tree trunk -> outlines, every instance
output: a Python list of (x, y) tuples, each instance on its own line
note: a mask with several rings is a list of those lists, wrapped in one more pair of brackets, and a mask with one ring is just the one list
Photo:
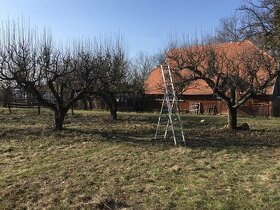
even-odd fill
[(61, 130), (63, 129), (63, 125), (65, 117), (65, 114), (63, 110), (59, 110), (55, 111), (55, 129), (57, 130)]
[(93, 102), (91, 98), (90, 97), (88, 98), (89, 108), (91, 110), (93, 110), (93, 103), (92, 105)]
[(110, 107), (110, 111), (111, 117), (113, 120), (117, 120), (117, 110), (113, 108), (111, 109)]
[(101, 95), (101, 96), (107, 105), (108, 109), (109, 108), (112, 120), (117, 120), (117, 116), (118, 104), (117, 100), (113, 97), (115, 96), (110, 95), (106, 95), (105, 94)]
[(228, 106), (228, 128), (232, 130), (236, 130), (237, 128), (237, 109), (230, 106)]
[(85, 96), (82, 100), (83, 106), (83, 110), (88, 110), (88, 106), (86, 97)]
[(117, 106), (114, 105), (113, 102), (109, 101), (107, 101), (108, 108), (109, 108), (112, 120), (117, 120)]

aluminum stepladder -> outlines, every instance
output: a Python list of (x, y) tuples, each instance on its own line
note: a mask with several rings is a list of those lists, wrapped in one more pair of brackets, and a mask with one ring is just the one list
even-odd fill
[(177, 145), (177, 142), (174, 127), (174, 122), (176, 121), (179, 123), (180, 131), (183, 143), (186, 145), (186, 143), (182, 126), (179, 109), (178, 102), (178, 100), (174, 86), (171, 72), (170, 67), (169, 65), (165, 66), (162, 65), (160, 66), (162, 75), (164, 90), (164, 97), (163, 99), (159, 117), (155, 135), (153, 139), (157, 139), (162, 119), (162, 118), (165, 114), (167, 117), (167, 123), (164, 134), (164, 139), (167, 137), (168, 129), (171, 128), (174, 144)]

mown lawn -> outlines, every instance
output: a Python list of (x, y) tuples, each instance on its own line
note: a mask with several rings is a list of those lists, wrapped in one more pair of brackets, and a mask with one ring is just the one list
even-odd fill
[(64, 131), (56, 132), (52, 130), (52, 114), (45, 110), (40, 116), (36, 116), (36, 110), (16, 110), (10, 117), (7, 110), (0, 108), (0, 209), (77, 209), (81, 208), (90, 209), (204, 209), (280, 209), (280, 119), (272, 118), (241, 118), (240, 122), (247, 122), (251, 126), (251, 131), (244, 131), (232, 132), (225, 129), (226, 117), (222, 116), (183, 116), (184, 128), (188, 146), (173, 146), (172, 139), (164, 140), (152, 140), (156, 126), (158, 114), (120, 113), (120, 119), (116, 122), (109, 120), (107, 112), (77, 112), (72, 116), (67, 117)]

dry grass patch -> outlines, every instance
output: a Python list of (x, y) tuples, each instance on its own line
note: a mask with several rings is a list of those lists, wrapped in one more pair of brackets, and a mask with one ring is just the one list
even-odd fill
[[(66, 120), (66, 128), (60, 132), (54, 132), (50, 127), (52, 123), (51, 113), (44, 111), (41, 116), (36, 116), (36, 111), (18, 110), (10, 117), (1, 109), (0, 118), (0, 207), (10, 209), (16, 208), (45, 209), (51, 208), (74, 209), (80, 208), (97, 209), (277, 209), (280, 205), (280, 142), (279, 119), (249, 118), (242, 118), (241, 122), (248, 122), (253, 130), (234, 132), (228, 131), (223, 128), (226, 121), (226, 117), (183, 116), (184, 126), (189, 147), (174, 147), (172, 141), (152, 140), (157, 120), (157, 114), (122, 113), (118, 122), (111, 122), (107, 112), (79, 112), (73, 116), (69, 115)], [(201, 119), (205, 119), (205, 123), (200, 123)]]

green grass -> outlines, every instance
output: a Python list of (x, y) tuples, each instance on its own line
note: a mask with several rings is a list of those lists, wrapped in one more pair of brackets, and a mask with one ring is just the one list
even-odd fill
[[(274, 118), (240, 118), (239, 123), (247, 122), (252, 130), (233, 132), (225, 129), (226, 117), (222, 116), (183, 116), (185, 135), (188, 143), (187, 147), (173, 145), (172, 139), (164, 140), (152, 140), (155, 130), (158, 113), (121, 113), (118, 122), (111, 121), (107, 112), (89, 112), (81, 111), (67, 117), (64, 131), (57, 132), (52, 129), (52, 114), (45, 109), (40, 116), (36, 116), (36, 110), (16, 110), (9, 116), (7, 110), (0, 108), (0, 209), (78, 209), (82, 208), (91, 209), (112, 209), (116, 208), (137, 209), (280, 209), (280, 119)], [(206, 120), (201, 123), (202, 118)]]

